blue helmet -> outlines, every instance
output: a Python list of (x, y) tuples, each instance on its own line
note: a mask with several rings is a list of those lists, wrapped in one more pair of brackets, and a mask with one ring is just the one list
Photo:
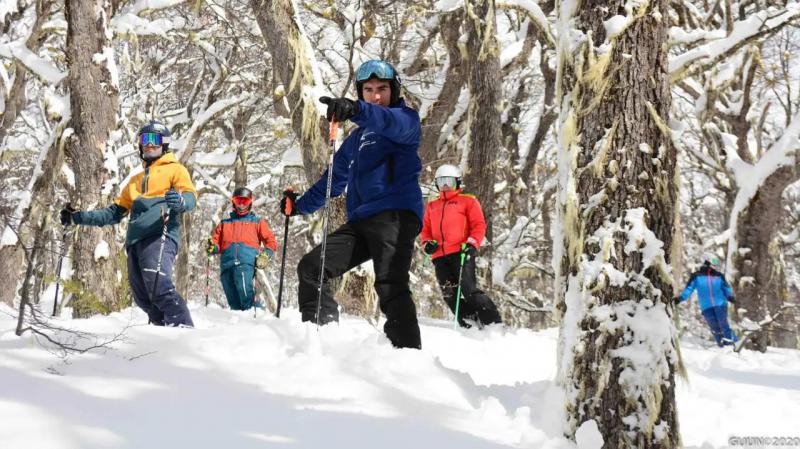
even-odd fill
[(169, 151), (169, 145), (171, 141), (171, 131), (162, 123), (155, 120), (151, 120), (138, 131), (137, 138), (140, 158), (144, 160), (145, 159), (143, 150), (145, 145), (150, 144), (160, 145), (162, 148), (162, 155)]
[(390, 102), (390, 106), (395, 105), (400, 99), (400, 95), (401, 81), (396, 71), (392, 65), (385, 61), (379, 60), (368, 60), (359, 66), (355, 74), (355, 78), (357, 94), (359, 99), (363, 101), (363, 83), (371, 79), (385, 80), (390, 82), (391, 93)]

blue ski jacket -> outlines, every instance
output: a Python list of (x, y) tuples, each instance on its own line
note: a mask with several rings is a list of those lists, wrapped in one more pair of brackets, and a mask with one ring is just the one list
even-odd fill
[(695, 290), (697, 293), (698, 299), (701, 310), (705, 310), (710, 308), (727, 304), (729, 298), (733, 298), (733, 292), (730, 286), (726, 281), (721, 273), (709, 267), (704, 267), (693, 274), (680, 296), (680, 302), (686, 301)]
[[(418, 152), (421, 135), (421, 127), (418, 112), (405, 105), (401, 99), (395, 107), (385, 107), (358, 100), (359, 113), (350, 120), (360, 126), (352, 131), (334, 155), (331, 197), (335, 197), (346, 191), (346, 208), (349, 222), (354, 222), (368, 218), (388, 210), (409, 210), (415, 212), (421, 224), (424, 206), (419, 181), (422, 166)], [(310, 214), (324, 206), (328, 173), (327, 169), (321, 177), (296, 203), (297, 209), (301, 214)]]

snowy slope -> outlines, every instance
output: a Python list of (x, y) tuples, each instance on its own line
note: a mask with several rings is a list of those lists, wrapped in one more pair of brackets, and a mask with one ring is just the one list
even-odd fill
[[(147, 318), (135, 308), (104, 317), (62, 322), (107, 337), (125, 328), (125, 342), (114, 344), (114, 350), (70, 356), (66, 363), (25, 337), (14, 337), (14, 311), (0, 305), (0, 446), (4, 449), (29, 448), (371, 448), (575, 448), (561, 436), (562, 391), (554, 385), (556, 332), (501, 329), (453, 331), (450, 322), (422, 321), (423, 351), (393, 349), (379, 330), (362, 319), (343, 317), (340, 325), (320, 328), (300, 323), (296, 310), (286, 310), (280, 320), (264, 314), (254, 319), (251, 313), (192, 306), (196, 329), (166, 329), (143, 325)], [(772, 350), (767, 354), (733, 354), (728, 350), (703, 348), (688, 342), (684, 348), (691, 383), (679, 382), (679, 414), (686, 447), (726, 447), (729, 435), (797, 436), (796, 417), (800, 415), (800, 352)]]

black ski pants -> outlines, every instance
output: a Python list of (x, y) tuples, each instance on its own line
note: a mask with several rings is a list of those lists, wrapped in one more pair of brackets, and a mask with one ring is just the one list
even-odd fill
[[(387, 320), (384, 326), (384, 332), (394, 346), (401, 348), (421, 348), (420, 331), (409, 285), (409, 273), (414, 245), (414, 241), (420, 230), (419, 219), (413, 212), (404, 210), (390, 210), (360, 221), (346, 223), (327, 236), (327, 243), (320, 313), (320, 324), (338, 321), (338, 305), (335, 301), (329, 280), (340, 276), (351, 269), (371, 259), (373, 263), (375, 275), (374, 287), (379, 298), (379, 305)], [(302, 321), (316, 321), (321, 255), (322, 249), (320, 244), (302, 258), (297, 268), (299, 281), (298, 298)]]
[[(494, 302), (477, 286), (475, 271), (475, 259), (467, 254), (461, 275), (461, 300), (459, 305), (458, 322), (463, 327), (470, 327), (465, 318), (483, 325), (503, 322)], [(444, 300), (452, 312), (455, 314), (457, 290), (459, 275), (461, 253), (457, 252), (437, 258), (433, 261), (438, 282), (442, 290)]]

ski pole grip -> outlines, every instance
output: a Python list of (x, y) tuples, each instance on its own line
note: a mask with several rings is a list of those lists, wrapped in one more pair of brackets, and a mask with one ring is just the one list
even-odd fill
[(338, 132), (338, 124), (336, 120), (334, 119), (330, 121), (329, 128), (329, 138), (330, 142), (334, 142), (336, 140)]

